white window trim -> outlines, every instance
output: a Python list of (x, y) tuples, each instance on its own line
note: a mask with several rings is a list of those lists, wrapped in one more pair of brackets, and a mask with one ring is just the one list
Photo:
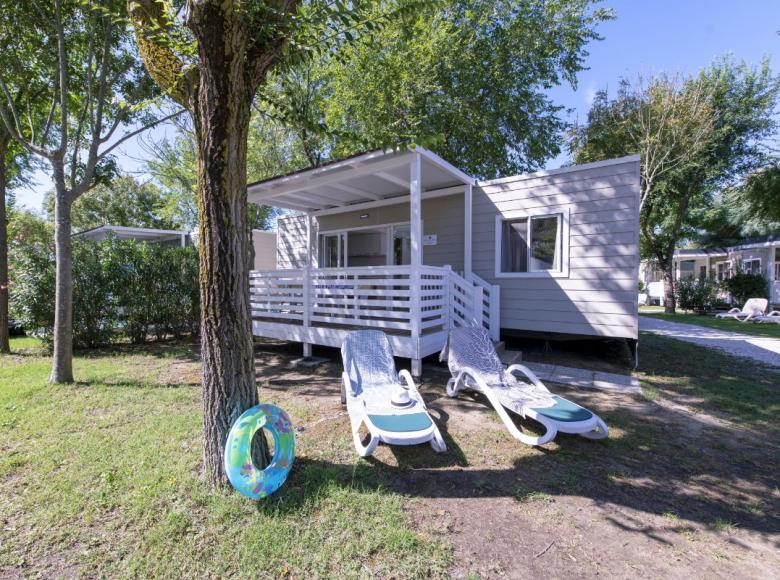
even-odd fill
[[(567, 208), (560, 211), (550, 212), (549, 210), (513, 211), (497, 214), (495, 218), (494, 274), (495, 278), (569, 278), (569, 257), (570, 235), (569, 220), (570, 210)], [(557, 241), (560, 245), (560, 271), (505, 272), (501, 270), (503, 222), (528, 218), (529, 227), (530, 229), (531, 218), (560, 216), (559, 226), (560, 230)]]
[(751, 257), (746, 259), (742, 259), (740, 266), (743, 273), (747, 273), (747, 270), (745, 266), (745, 262), (751, 262), (758, 261), (759, 265), (759, 274), (763, 274), (762, 265), (762, 259), (759, 257), (755, 258)]
[[(393, 235), (395, 227), (404, 226), (412, 227), (410, 221), (399, 222), (342, 228), (333, 229), (318, 231), (316, 238), (316, 249), (315, 254), (320, 258), (321, 237), (329, 235), (339, 235), (339, 243), (341, 243), (341, 236), (344, 236), (344, 258), (348, 263), (348, 233), (352, 232), (370, 230), (384, 230), (386, 235), (386, 250), (387, 262), (386, 266), (390, 266), (393, 256)], [(323, 268), (318, 269), (336, 269), (351, 268), (348, 264), (337, 267)], [(424, 228), (424, 221), (421, 219), (421, 228)]]

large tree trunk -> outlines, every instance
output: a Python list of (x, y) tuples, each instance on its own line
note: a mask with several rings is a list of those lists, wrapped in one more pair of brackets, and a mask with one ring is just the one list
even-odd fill
[(199, 251), (201, 303), (201, 346), (203, 362), (204, 452), (204, 471), (209, 482), (216, 486), (226, 481), (223, 463), (224, 446), (231, 426), (241, 413), (258, 402), (255, 380), (249, 297), (249, 240), (247, 223), (246, 174), (247, 139), (253, 88), (249, 86), (245, 69), (247, 33), (244, 25), (231, 13), (228, 17), (219, 3), (202, 3), (190, 13), (188, 23), (198, 38), (201, 79), (192, 109), (198, 147)]
[(6, 166), (6, 157), (9, 140), (6, 131), (0, 131), (4, 135), (0, 136), (0, 353), (6, 354), (10, 353), (9, 332), (9, 316), (8, 312), (9, 302), (8, 251), (8, 241), (6, 205), (6, 183), (7, 179)]
[(56, 267), (54, 341), (52, 368), (49, 382), (54, 383), (73, 383), (72, 358), (73, 354), (72, 315), (72, 262), (71, 239), (71, 206), (70, 195), (65, 188), (64, 171), (54, 163), (55, 183), (55, 245)]

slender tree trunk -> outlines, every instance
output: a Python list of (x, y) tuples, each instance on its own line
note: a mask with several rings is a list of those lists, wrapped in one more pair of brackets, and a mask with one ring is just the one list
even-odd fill
[(55, 247), (56, 265), (54, 346), (51, 375), (49, 381), (53, 383), (73, 383), (72, 358), (73, 353), (72, 340), (72, 262), (71, 239), (71, 206), (70, 195), (65, 186), (64, 172), (62, 166), (56, 163), (52, 163), (55, 181)]
[(9, 330), (9, 288), (8, 265), (8, 241), (6, 203), (6, 183), (7, 179), (6, 164), (6, 157), (9, 141), (9, 137), (5, 131), (0, 131), (0, 176), (0, 353), (10, 353)]
[(664, 291), (664, 309), (665, 313), (674, 314), (676, 311), (676, 304), (674, 292), (674, 281), (673, 262), (671, 259), (664, 263), (663, 271)]
[(226, 480), (223, 464), (224, 446), (231, 426), (241, 413), (259, 401), (255, 381), (249, 297), (249, 240), (247, 222), (246, 176), (247, 139), (251, 104), (254, 88), (249, 86), (245, 69), (247, 33), (243, 24), (233, 15), (228, 17), (219, 3), (202, 3), (189, 14), (189, 24), (197, 36), (200, 61), (201, 80), (192, 109), (198, 147), (199, 251), (201, 304), (201, 346), (203, 362), (204, 450), (204, 469), (206, 477), (213, 486), (223, 485)]

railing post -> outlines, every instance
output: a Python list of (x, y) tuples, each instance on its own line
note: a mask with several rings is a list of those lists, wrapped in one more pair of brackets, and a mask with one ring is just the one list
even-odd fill
[(444, 298), (445, 308), (444, 306), (446, 320), (445, 327), (449, 332), (453, 327), (453, 315), (452, 310), (453, 310), (452, 287), (452, 268), (450, 265), (446, 265), (442, 268), (444, 269), (443, 284)]
[(473, 285), (472, 288), (473, 293), (472, 296), (471, 314), (472, 324), (482, 327), (483, 325), (483, 289), (481, 285)]
[(496, 285), (491, 285), (489, 312), (490, 313), (489, 322), (491, 338), (495, 341), (500, 341), (500, 286)]

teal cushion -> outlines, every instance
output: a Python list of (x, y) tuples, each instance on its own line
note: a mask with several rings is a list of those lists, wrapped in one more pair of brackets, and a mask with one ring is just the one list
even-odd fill
[(390, 432), (411, 432), (423, 430), (428, 428), (433, 424), (427, 413), (409, 413), (411, 414), (389, 415), (368, 415), (369, 419), (379, 429)]
[(539, 414), (556, 421), (565, 422), (576, 422), (588, 420), (594, 415), (591, 412), (575, 404), (568, 400), (558, 396), (552, 396), (555, 401), (555, 405), (551, 407), (539, 408), (532, 409)]

